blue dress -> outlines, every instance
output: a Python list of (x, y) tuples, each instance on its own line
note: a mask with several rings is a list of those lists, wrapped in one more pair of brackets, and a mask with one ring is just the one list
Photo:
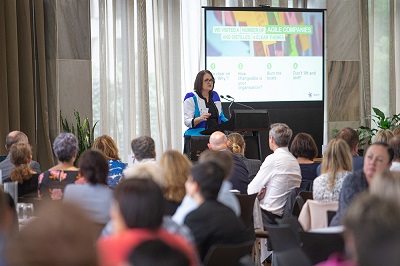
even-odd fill
[(109, 174), (107, 180), (108, 186), (113, 188), (118, 184), (120, 179), (122, 176), (123, 171), (126, 167), (127, 165), (119, 160), (108, 160), (109, 166)]

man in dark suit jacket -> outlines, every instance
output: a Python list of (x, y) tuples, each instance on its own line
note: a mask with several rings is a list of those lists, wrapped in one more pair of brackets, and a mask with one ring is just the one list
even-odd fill
[[(23, 132), (17, 131), (12, 131), (7, 135), (6, 140), (5, 149), (9, 152), (12, 145), (16, 143), (27, 143), (28, 145), (28, 138)], [(0, 168), (2, 171), (2, 183), (6, 182), (11, 181), (10, 176), (12, 170), (15, 166), (11, 163), (10, 159), (10, 155), (8, 153), (8, 156), (1, 162), (0, 163)], [(39, 174), (41, 173), (40, 166), (38, 162), (32, 160), (30, 164), (31, 169)]]
[[(228, 179), (232, 184), (232, 188), (236, 190), (240, 191), (241, 194), (247, 194), (247, 187), (250, 182), (249, 177), (249, 173), (247, 168), (242, 158), (234, 154), (233, 155), (233, 163), (234, 163), (232, 172)], [(216, 131), (211, 135), (209, 140), (208, 147), (211, 150), (220, 151), (225, 150), (231, 152), (228, 148), (228, 140), (226, 135), (220, 131)]]
[(216, 200), (221, 185), (224, 178), (223, 170), (215, 162), (202, 162), (192, 167), (190, 175), (186, 184), (187, 194), (191, 196), (199, 204), (198, 208), (187, 215), (184, 222), (191, 230), (194, 236), (195, 240), (201, 259), (204, 260), (209, 248), (216, 244), (232, 244), (245, 242), (247, 239), (244, 232), (244, 228), (239, 219), (231, 209)]

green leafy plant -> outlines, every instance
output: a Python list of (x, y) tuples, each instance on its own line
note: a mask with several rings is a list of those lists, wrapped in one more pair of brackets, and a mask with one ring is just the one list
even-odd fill
[(400, 118), (400, 113), (390, 116), (386, 116), (380, 109), (373, 107), (374, 114), (366, 117), (367, 119), (371, 119), (374, 123), (376, 127), (377, 128), (372, 128), (365, 126), (360, 126), (358, 129), (359, 139), (360, 141), (359, 146), (366, 145), (366, 144), (370, 145), (372, 141), (373, 136), (381, 129), (388, 129), (392, 130), (399, 126)]
[(94, 131), (96, 126), (98, 122), (96, 122), (91, 128), (89, 121), (87, 117), (81, 121), (80, 115), (78, 111), (74, 110), (74, 114), (76, 121), (76, 125), (68, 122), (66, 118), (63, 118), (60, 110), (60, 118), (63, 132), (68, 132), (73, 134), (77, 137), (78, 141), (78, 153), (75, 162), (76, 165), (79, 158), (82, 153), (93, 146), (94, 140)]

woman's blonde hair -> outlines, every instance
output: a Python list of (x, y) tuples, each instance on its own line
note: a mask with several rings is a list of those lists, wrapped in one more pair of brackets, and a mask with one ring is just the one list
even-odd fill
[(115, 142), (114, 141), (110, 136), (106, 135), (103, 135), (95, 139), (94, 143), (92, 148), (95, 149), (102, 151), (107, 159), (116, 160), (120, 160), (118, 153), (118, 149)]
[(31, 160), (32, 153), (32, 149), (30, 144), (22, 143), (16, 143), (11, 146), (10, 151), (10, 160), (15, 166), (15, 167), (11, 172), (10, 176), (12, 181), (16, 181), (21, 184), (22, 184), (24, 180), (28, 180), (32, 175), (32, 173), (29, 165)]
[(349, 146), (344, 140), (338, 139), (332, 139), (328, 144), (324, 153), (324, 157), (322, 163), (321, 169), (321, 173), (327, 173), (329, 177), (329, 188), (332, 189), (335, 183), (336, 175), (341, 169), (348, 171), (352, 171), (352, 158)]
[(186, 194), (185, 187), (185, 183), (187, 180), (190, 173), (191, 163), (187, 157), (181, 153), (175, 150), (170, 150), (165, 152), (164, 152), (160, 159), (160, 167), (162, 168), (164, 176), (164, 185), (163, 189), (164, 197), (168, 200), (176, 202), (181, 202)]
[(374, 142), (378, 142), (389, 143), (390, 140), (394, 137), (394, 133), (391, 130), (387, 129), (380, 129), (376, 134), (374, 140)]
[(235, 154), (239, 154), (244, 155), (244, 151), (245, 143), (244, 139), (241, 134), (237, 133), (230, 133), (227, 138), (229, 142), (229, 144), (228, 148)]
[(372, 179), (371, 184), (369, 189), (370, 193), (375, 195), (386, 200), (392, 201), (396, 203), (396, 204), (400, 204), (400, 172), (390, 172), (389, 170), (385, 170), (377, 173)]

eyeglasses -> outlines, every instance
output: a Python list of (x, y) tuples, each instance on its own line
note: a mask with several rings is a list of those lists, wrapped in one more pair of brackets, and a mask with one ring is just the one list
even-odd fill
[(203, 83), (215, 83), (215, 79), (207, 79), (203, 81), (205, 82)]

